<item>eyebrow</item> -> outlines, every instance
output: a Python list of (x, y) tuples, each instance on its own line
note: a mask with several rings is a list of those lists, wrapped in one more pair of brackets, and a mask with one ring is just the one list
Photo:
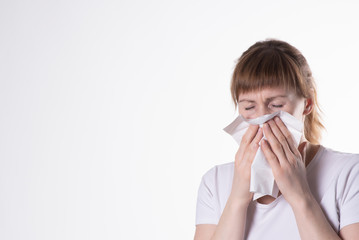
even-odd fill
[[(276, 95), (278, 96), (274, 96), (266, 99), (266, 101), (271, 101), (276, 98), (288, 98), (288, 95)], [(244, 102), (248, 102), (252, 103), (256, 101), (249, 99), (241, 99), (238, 103)]]

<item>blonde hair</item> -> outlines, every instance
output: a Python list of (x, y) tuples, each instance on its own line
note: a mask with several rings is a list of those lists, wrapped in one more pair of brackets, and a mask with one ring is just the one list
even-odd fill
[(316, 86), (309, 66), (306, 60), (299, 50), (284, 41), (274, 40), (264, 40), (256, 43), (243, 53), (239, 59), (234, 70), (231, 82), (231, 94), (236, 108), (238, 104), (238, 98), (240, 94), (250, 92), (254, 90), (259, 90), (266, 87), (283, 87), (289, 90), (294, 90), (298, 96), (306, 98), (311, 98), (313, 102), (313, 108), (310, 114), (305, 117), (304, 126), (304, 135), (307, 140), (314, 144), (319, 144), (321, 136), (321, 130), (325, 128), (321, 122), (320, 111), (317, 100), (317, 95)]

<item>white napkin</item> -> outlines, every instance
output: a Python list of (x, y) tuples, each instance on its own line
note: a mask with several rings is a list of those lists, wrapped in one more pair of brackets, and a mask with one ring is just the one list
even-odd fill
[[(303, 122), (302, 122), (290, 114), (284, 111), (280, 111), (275, 113), (261, 116), (255, 119), (245, 119), (240, 115), (231, 123), (223, 129), (235, 139), (238, 144), (240, 144), (242, 138), (245, 133), (250, 125), (260, 125), (261, 128), (264, 123), (277, 116), (282, 120), (292, 134), (294, 138), (296, 143), (296, 147), (298, 147), (302, 134)], [(258, 150), (252, 163), (251, 169), (250, 192), (254, 192), (253, 201), (265, 195), (269, 195), (275, 198), (277, 197), (279, 191), (277, 186), (275, 182), (273, 174), (269, 164), (266, 159), (260, 147)]]

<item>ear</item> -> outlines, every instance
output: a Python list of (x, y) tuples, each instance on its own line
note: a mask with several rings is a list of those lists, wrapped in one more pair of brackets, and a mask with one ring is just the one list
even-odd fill
[(313, 99), (311, 98), (306, 98), (305, 100), (305, 104), (304, 108), (303, 115), (309, 115), (312, 111), (314, 106)]

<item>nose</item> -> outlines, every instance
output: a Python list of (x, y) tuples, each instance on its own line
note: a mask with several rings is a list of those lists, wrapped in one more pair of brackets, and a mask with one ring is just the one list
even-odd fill
[(271, 110), (266, 106), (262, 106), (264, 105), (260, 106), (259, 107), (259, 108), (257, 112), (257, 116), (255, 117), (259, 117), (264, 115), (272, 113), (271, 112)]

